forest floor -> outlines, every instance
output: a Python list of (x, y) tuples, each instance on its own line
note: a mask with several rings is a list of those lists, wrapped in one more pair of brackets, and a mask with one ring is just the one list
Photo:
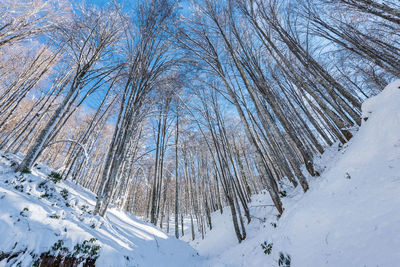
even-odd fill
[[(71, 262), (90, 265), (95, 262), (96, 266), (110, 267), (115, 266), (199, 266), (202, 260), (195, 250), (186, 243), (169, 236), (149, 223), (138, 220), (133, 216), (111, 207), (104, 218), (90, 214), (95, 204), (95, 196), (91, 193), (68, 181), (60, 181), (56, 183), (58, 177), (50, 177), (51, 170), (43, 165), (39, 164), (34, 167), (31, 174), (15, 174), (11, 166), (20, 160), (18, 156), (0, 154), (0, 266), (39, 266), (39, 262), (45, 266), (58, 266), (59, 262)], [(63, 259), (57, 259), (56, 255), (61, 255)]]
[[(115, 208), (110, 208), (105, 218), (91, 215), (96, 198), (93, 194), (67, 181), (57, 181), (58, 176), (51, 177), (51, 169), (41, 164), (36, 165), (31, 173), (15, 174), (12, 168), (21, 158), (17, 156), (0, 153), (0, 266), (38, 266), (40, 261), (55, 261), (56, 255), (62, 255), (64, 259), (71, 258), (81, 265), (96, 261), (96, 266), (271, 266), (284, 266), (290, 260), (290, 266), (371, 266), (392, 267), (399, 266), (400, 257), (400, 80), (388, 86), (380, 95), (367, 100), (363, 105), (363, 125), (351, 141), (344, 146), (333, 146), (315, 161), (322, 176), (309, 179), (311, 189), (304, 195), (299, 187), (295, 189), (282, 182), (281, 188), (287, 195), (283, 200), (285, 211), (281, 217), (271, 205), (270, 199), (266, 191), (254, 196), (251, 203), (252, 222), (246, 226), (247, 238), (239, 245), (236, 240), (228, 208), (222, 215), (217, 212), (213, 214), (213, 229), (207, 233), (204, 240), (200, 238), (186, 243), (169, 236), (157, 228)], [(188, 230), (182, 240), (191, 238)]]
[(290, 257), (292, 267), (328, 266), (393, 267), (399, 266), (400, 260), (400, 79), (390, 85), (378, 95), (366, 101), (362, 106), (363, 114), (362, 126), (351, 141), (343, 147), (333, 146), (317, 161), (318, 168), (323, 170), (321, 177), (309, 178), (310, 190), (304, 194), (298, 189), (282, 186), (288, 196), (283, 198), (285, 210), (280, 219), (277, 211), (268, 205), (272, 203), (266, 191), (254, 196), (251, 205), (252, 222), (247, 227), (247, 238), (239, 245), (237, 241), (228, 209), (221, 215), (218, 211), (212, 215), (213, 229), (207, 233), (203, 241), (199, 238), (189, 243), (203, 256), (207, 258), (206, 266), (287, 266), (283, 263)]

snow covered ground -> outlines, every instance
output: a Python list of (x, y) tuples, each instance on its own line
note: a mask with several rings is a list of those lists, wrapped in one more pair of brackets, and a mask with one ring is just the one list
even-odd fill
[[(96, 260), (96, 266), (216, 266), (287, 266), (283, 263), (290, 260), (290, 266), (308, 267), (313, 266), (367, 266), (394, 267), (400, 264), (400, 80), (388, 86), (382, 93), (363, 104), (363, 125), (350, 142), (343, 147), (333, 146), (317, 161), (318, 168), (323, 169), (322, 177), (310, 178), (310, 190), (303, 195), (300, 188), (281, 187), (288, 193), (283, 199), (285, 213), (279, 218), (266, 192), (254, 196), (251, 205), (252, 222), (247, 227), (247, 239), (238, 245), (236, 240), (228, 208), (222, 215), (218, 212), (213, 215), (213, 230), (207, 233), (204, 240), (188, 241), (193, 248), (184, 242), (168, 236), (157, 228), (130, 215), (111, 208), (105, 218), (91, 215), (95, 201), (94, 195), (67, 181), (53, 182), (50, 176), (51, 170), (40, 164), (36, 166), (31, 174), (15, 174), (10, 166), (20, 160), (17, 156), (0, 154), (0, 266), (32, 266), (43, 253), (71, 255), (84, 261)], [(189, 229), (185, 229), (184, 241), (191, 237)]]
[[(283, 263), (279, 265), (280, 258), (284, 261), (290, 257), (291, 265), (304, 267), (317, 266), (337, 266), (395, 267), (400, 266), (400, 79), (390, 85), (380, 94), (366, 101), (362, 106), (363, 118), (362, 126), (349, 143), (342, 148), (334, 146), (327, 150), (319, 161), (319, 167), (325, 169), (322, 176), (310, 179), (310, 190), (303, 195), (299, 189), (286, 189), (288, 196), (283, 199), (285, 211), (280, 219), (276, 211), (268, 205), (272, 204), (267, 194), (261, 194), (253, 197), (251, 212), (254, 217), (247, 227), (247, 239), (238, 245), (236, 240), (228, 208), (222, 216), (218, 212), (213, 215), (213, 230), (208, 232), (204, 240), (198, 239), (189, 243), (207, 258), (206, 266), (285, 266)], [(265, 249), (260, 245), (264, 244)]]
[(108, 212), (105, 218), (90, 215), (95, 203), (95, 198), (93, 194), (67, 181), (61, 181), (55, 184), (47, 175), (52, 172), (43, 165), (37, 165), (31, 174), (15, 174), (9, 166), (19, 159), (15, 156), (1, 154), (0, 161), (0, 266), (33, 266), (42, 254), (47, 252), (51, 255), (63, 254), (81, 258), (82, 263), (96, 260), (96, 266), (103, 266), (107, 267), (118, 266), (200, 266), (201, 258), (194, 249), (184, 242), (170, 237), (155, 227), (147, 223), (140, 221), (133, 216), (112, 208)]

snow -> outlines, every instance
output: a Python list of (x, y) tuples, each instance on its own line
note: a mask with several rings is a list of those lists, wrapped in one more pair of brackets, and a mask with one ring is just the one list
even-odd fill
[[(100, 246), (95, 266), (278, 266), (281, 255), (291, 259), (291, 266), (365, 266), (396, 267), (400, 260), (400, 79), (390, 85), (378, 95), (366, 101), (362, 106), (363, 116), (362, 126), (349, 143), (343, 146), (334, 145), (316, 160), (316, 168), (323, 173), (320, 177), (309, 177), (310, 189), (304, 195), (300, 188), (293, 188), (283, 180), (280, 187), (288, 193), (283, 199), (285, 210), (280, 218), (274, 208), (267, 192), (253, 196), (250, 206), (253, 221), (246, 227), (247, 237), (241, 244), (237, 243), (231, 220), (229, 208), (225, 208), (223, 214), (217, 212), (212, 215), (213, 230), (207, 232), (204, 240), (198, 239), (190, 241), (190, 231), (186, 226), (184, 238), (191, 246), (166, 234), (161, 230), (111, 206), (105, 218), (91, 215), (96, 200), (93, 194), (67, 181), (53, 183), (47, 175), (53, 170), (43, 165), (36, 166), (31, 174), (17, 174), (12, 171), (11, 164), (20, 161), (22, 155), (6, 155), (0, 152), (0, 259), (2, 253), (19, 253), (17, 257), (0, 261), (0, 266), (31, 266), (40, 254), (50, 251), (61, 240), (62, 246), (73, 252), (77, 244), (88, 242), (93, 246)], [(271, 254), (265, 254), (261, 244), (271, 245)], [(81, 251), (78, 257), (87, 257)]]
[[(189, 266), (199, 266), (202, 260), (194, 249), (184, 242), (168, 236), (162, 231), (150, 224), (139, 220), (134, 216), (118, 210), (114, 208), (110, 208), (105, 218), (91, 215), (95, 202), (95, 198), (93, 194), (67, 181), (62, 181), (55, 184), (47, 177), (51, 170), (43, 165), (36, 166), (31, 174), (15, 174), (10, 166), (14, 162), (21, 161), (19, 156), (0, 154), (0, 253), (19, 253), (17, 257), (10, 260), (4, 259), (0, 262), (0, 266), (32, 266), (33, 262), (43, 253), (51, 251), (54, 245), (62, 239), (62, 247), (66, 247), (70, 251), (74, 251), (76, 245), (86, 242), (92, 246), (100, 246), (96, 266)], [(80, 252), (77, 257), (88, 257)], [(65, 192), (69, 195), (64, 199)]]
[[(292, 266), (372, 266), (391, 267), (399, 266), (400, 258), (400, 79), (389, 85), (378, 95), (366, 101), (362, 107), (364, 121), (353, 139), (343, 147), (334, 146), (328, 149), (317, 162), (324, 171), (321, 177), (309, 178), (310, 190), (303, 195), (300, 189), (284, 188), (289, 196), (282, 198), (285, 210), (281, 218), (276, 217), (277, 213), (271, 206), (272, 202), (266, 192), (253, 197), (251, 205), (252, 222), (247, 226), (247, 239), (240, 244), (236, 240), (228, 208), (222, 215), (218, 212), (213, 214), (213, 230), (209, 231), (204, 240), (198, 239), (189, 243), (207, 258), (206, 266), (278, 266), (279, 254), (290, 255)], [(265, 242), (272, 245), (271, 255), (265, 254), (261, 246)]]

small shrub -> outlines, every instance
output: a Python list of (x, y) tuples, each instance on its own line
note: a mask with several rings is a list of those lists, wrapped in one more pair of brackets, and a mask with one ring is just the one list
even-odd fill
[(61, 240), (59, 240), (53, 244), (53, 246), (51, 248), (52, 251), (57, 251), (64, 245), (64, 241), (60, 239)]
[(14, 188), (19, 191), (22, 192), (23, 192), (24, 186), (22, 185), (16, 185)]
[(284, 190), (280, 191), (279, 192), (280, 196), (282, 197), (286, 197), (287, 196), (287, 192)]
[(55, 196), (52, 194), (55, 192), (54, 188), (50, 187), (49, 189), (49, 186), (48, 186), (46, 181), (41, 182), (38, 186), (38, 189), (44, 190), (43, 194), (39, 197), (44, 198), (48, 198), (48, 199)]
[(32, 266), (35, 267), (39, 267), (41, 262), (40, 258), (39, 258), (35, 260)]
[(271, 223), (271, 224), (275, 229), (277, 226), (277, 224), (275, 223)]
[(26, 174), (30, 174), (31, 172), (29, 168), (25, 167), (21, 172), (21, 173)]
[(98, 240), (96, 238), (92, 238), (88, 240), (84, 240), (82, 244), (76, 244), (74, 247), (74, 251), (73, 256), (76, 257), (80, 254), (87, 255), (91, 258), (95, 260), (98, 256), (98, 252), (101, 247), (98, 245), (93, 244)]
[(41, 188), (47, 189), (46, 181), (42, 182), (38, 185), (38, 187), (39, 189), (43, 189)]
[(49, 217), (53, 219), (58, 219), (61, 217), (56, 214), (51, 214)]
[(280, 253), (280, 254), (278, 262), (278, 266), (285, 267), (290, 267), (291, 263), (291, 259), (290, 255), (286, 254), (286, 255), (281, 252)]
[(47, 193), (45, 193), (40, 196), (42, 198), (47, 198), (51, 196)]
[(23, 217), (27, 217), (27, 216), (26, 212), (30, 210), (26, 207), (20, 212), (20, 215)]
[[(63, 247), (65, 241), (59, 240), (54, 243), (50, 250), (45, 254), (47, 256), (52, 255), (60, 257), (61, 256), (66, 259), (73, 259), (80, 266), (93, 266), (91, 265), (85, 265), (91, 262), (94, 263), (98, 257), (98, 254), (101, 247), (98, 245), (94, 244), (97, 240), (96, 238), (92, 238), (88, 240), (84, 240), (80, 245), (79, 243), (75, 245), (73, 250), (71, 252), (67, 247)], [(41, 262), (39, 257), (38, 265), (39, 267)], [(65, 230), (66, 232), (66, 227)]]
[(51, 172), (48, 176), (51, 181), (55, 183), (57, 183), (61, 181), (62, 179), (62, 178), (61, 174), (60, 174), (56, 172)]
[(68, 190), (64, 189), (60, 191), (60, 195), (66, 200), (68, 200), (69, 193)]
[(264, 254), (266, 254), (270, 255), (271, 253), (272, 248), (273, 244), (271, 243), (267, 243), (265, 240), (261, 245), (262, 248), (264, 252)]
[(83, 213), (87, 212), (86, 213), (90, 214), (93, 212), (89, 210), (89, 206), (87, 205), (82, 205), (81, 209), (83, 212)]

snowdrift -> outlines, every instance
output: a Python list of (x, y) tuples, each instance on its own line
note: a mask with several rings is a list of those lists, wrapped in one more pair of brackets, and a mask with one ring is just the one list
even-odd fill
[(367, 266), (393, 267), (400, 266), (400, 79), (388, 86), (378, 95), (366, 101), (362, 106), (363, 116), (362, 126), (353, 139), (343, 147), (333, 146), (318, 160), (319, 168), (324, 169), (322, 177), (309, 178), (310, 190), (304, 194), (298, 189), (284, 188), (288, 195), (283, 200), (285, 211), (280, 219), (275, 210), (268, 205), (272, 204), (267, 193), (254, 196), (251, 205), (252, 222), (247, 226), (248, 238), (241, 244), (237, 244), (228, 209), (222, 216), (216, 212), (213, 216), (214, 229), (209, 232), (204, 240), (196, 240), (191, 243), (200, 253), (208, 258), (208, 266), (289, 266), (299, 266), (303, 267), (320, 266)]
[(184, 242), (169, 237), (163, 232), (152, 225), (138, 220), (133, 216), (113, 208), (109, 210), (105, 218), (91, 215), (95, 202), (95, 198), (93, 194), (67, 181), (59, 181), (59, 177), (44, 165), (36, 165), (31, 173), (19, 174), (14, 173), (11, 166), (20, 160), (17, 156), (0, 154), (0, 266), (59, 266), (60, 261), (69, 266), (102, 266), (106, 267), (123, 266), (197, 266), (201, 260), (194, 249)]

